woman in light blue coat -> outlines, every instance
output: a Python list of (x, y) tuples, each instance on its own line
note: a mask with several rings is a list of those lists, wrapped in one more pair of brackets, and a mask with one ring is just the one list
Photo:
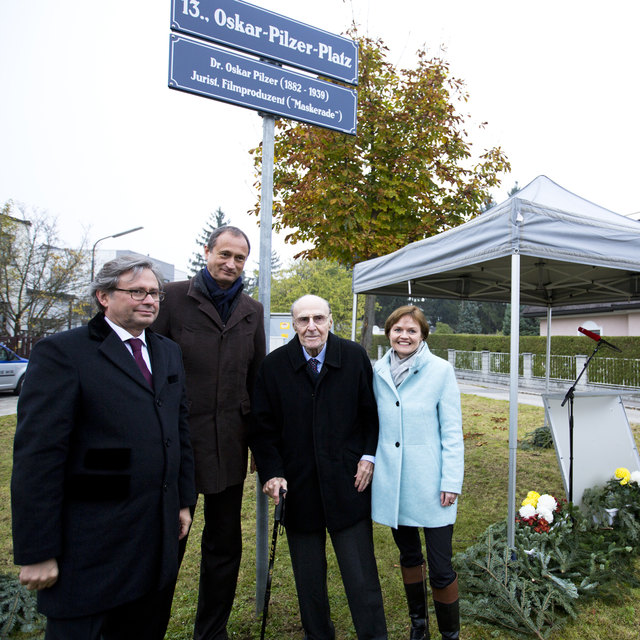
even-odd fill
[(458, 579), (451, 565), (453, 524), (456, 518), (457, 498), (462, 488), (464, 461), (464, 451), (459, 391), (452, 365), (431, 353), (425, 341), (429, 332), (429, 325), (422, 311), (414, 306), (403, 306), (393, 312), (385, 322), (385, 332), (392, 348), (374, 366), (374, 390), (377, 402), (380, 425), (372, 488), (372, 516), (374, 521), (390, 526), (400, 553), (400, 561), (411, 621), (411, 640), (430, 639), (426, 602), (426, 569), (420, 536), (420, 527), (424, 531), (429, 578), (438, 626), (444, 640), (459, 639)]

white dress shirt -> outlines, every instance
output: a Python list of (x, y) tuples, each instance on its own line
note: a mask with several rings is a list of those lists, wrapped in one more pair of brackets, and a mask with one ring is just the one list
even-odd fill
[(128, 331), (112, 322), (109, 318), (105, 316), (105, 320), (113, 330), (124, 343), (126, 347), (133, 357), (133, 350), (127, 340), (137, 338), (141, 340), (142, 342), (141, 354), (150, 372), (152, 372), (151, 362), (146, 341), (145, 329), (139, 336), (132, 336)]

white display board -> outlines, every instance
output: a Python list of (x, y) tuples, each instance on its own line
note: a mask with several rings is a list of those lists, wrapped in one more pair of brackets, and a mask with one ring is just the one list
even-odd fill
[[(625, 467), (631, 471), (640, 470), (640, 459), (636, 445), (620, 395), (616, 392), (574, 392), (573, 466), (573, 503), (581, 505), (584, 490), (595, 485), (601, 485), (614, 476), (616, 468)], [(562, 407), (565, 394), (542, 394), (543, 400), (555, 447), (566, 493), (568, 499), (570, 454), (569, 417), (569, 401)]]

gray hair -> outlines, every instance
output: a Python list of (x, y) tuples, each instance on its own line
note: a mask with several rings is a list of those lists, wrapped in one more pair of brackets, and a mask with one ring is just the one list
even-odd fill
[(240, 229), (234, 226), (228, 225), (224, 225), (214, 230), (210, 235), (207, 243), (207, 247), (210, 252), (213, 249), (217, 241), (218, 237), (224, 233), (229, 233), (235, 237), (243, 237), (247, 244), (248, 249), (248, 253), (250, 253), (250, 244), (248, 236)]
[(131, 272), (133, 277), (137, 276), (145, 269), (151, 270), (155, 276), (158, 282), (158, 286), (161, 290), (164, 279), (161, 272), (157, 265), (149, 258), (141, 256), (127, 255), (123, 255), (105, 263), (96, 276), (90, 287), (90, 293), (100, 310), (104, 310), (96, 295), (97, 291), (109, 292), (118, 288), (119, 281), (121, 276), (126, 273)]
[(305, 294), (294, 301), (291, 307), (290, 312), (292, 317), (294, 317), (294, 310), (296, 305), (300, 302), (308, 298), (312, 298), (320, 301), (326, 304), (328, 310), (328, 314), (331, 315), (331, 308), (329, 302), (325, 299), (319, 296), (312, 294)]

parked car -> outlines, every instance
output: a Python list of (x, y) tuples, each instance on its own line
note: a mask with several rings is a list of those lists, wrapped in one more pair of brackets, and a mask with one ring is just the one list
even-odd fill
[(24, 377), (28, 364), (28, 360), (19, 356), (3, 344), (0, 344), (0, 391), (12, 391), (15, 395), (19, 395), (21, 390)]

